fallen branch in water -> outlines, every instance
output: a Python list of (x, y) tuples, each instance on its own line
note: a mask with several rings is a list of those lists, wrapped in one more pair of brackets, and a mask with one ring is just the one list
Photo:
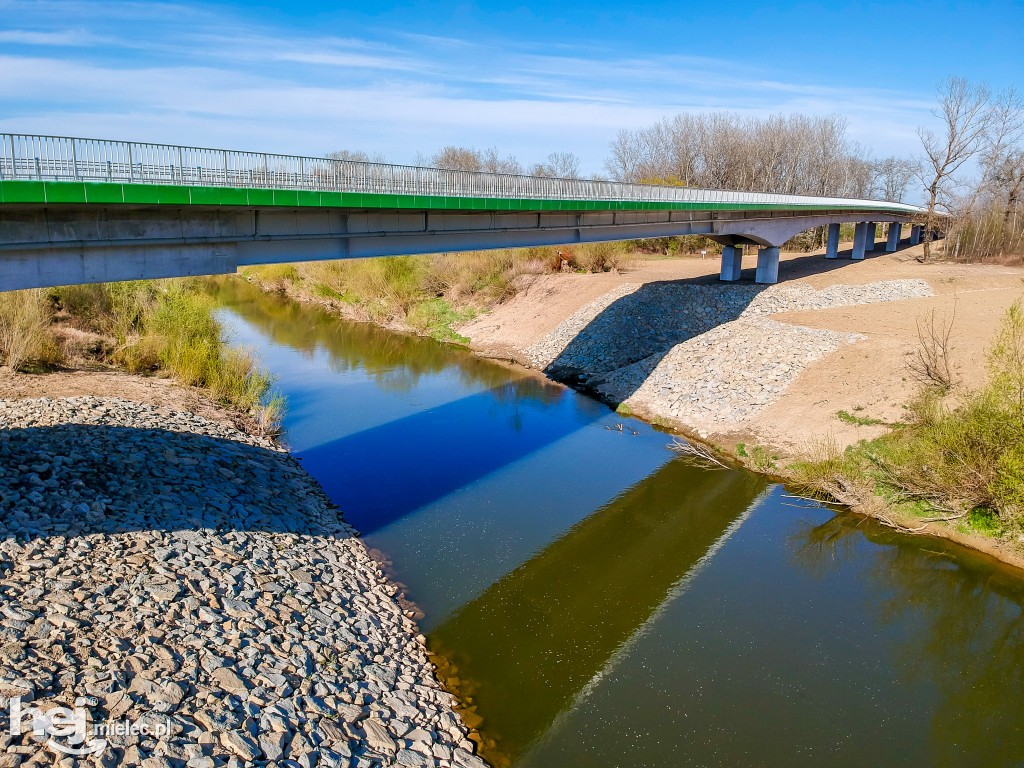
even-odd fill
[(922, 525), (912, 528), (907, 527), (895, 522), (883, 514), (877, 512), (874, 516), (882, 523), (902, 533), (911, 534), (921, 533), (930, 523), (937, 522), (946, 522), (962, 518), (969, 514), (969, 510), (956, 514), (947, 516), (928, 518), (921, 518)]
[(675, 437), (668, 447), (673, 450), (689, 458), (697, 463), (702, 463), (706, 465), (712, 465), (708, 468), (713, 468), (730, 469), (729, 465), (718, 459), (711, 450), (701, 445), (681, 440)]

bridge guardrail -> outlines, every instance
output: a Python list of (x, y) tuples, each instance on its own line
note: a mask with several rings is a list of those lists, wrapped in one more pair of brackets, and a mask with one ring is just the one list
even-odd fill
[(0, 180), (75, 181), (285, 189), (447, 197), (701, 203), (848, 207), (852, 205), (907, 214), (919, 213), (919, 208), (904, 204), (844, 198), (730, 191), (595, 180), (555, 178), (486, 173), (297, 156), (109, 140), (18, 134), (0, 134)]

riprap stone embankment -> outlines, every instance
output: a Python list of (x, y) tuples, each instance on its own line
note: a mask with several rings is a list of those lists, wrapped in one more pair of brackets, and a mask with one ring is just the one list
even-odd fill
[(828, 308), (929, 297), (933, 292), (926, 280), (908, 279), (857, 285), (833, 285), (819, 291), (803, 283), (788, 283), (771, 286), (682, 284), (670, 282), (621, 285), (580, 309), (523, 352), (524, 361), (556, 379), (578, 382), (607, 401), (625, 404), (649, 417), (663, 417), (703, 435), (739, 426), (779, 399), (787, 387), (811, 364), (863, 336), (781, 323), (769, 317), (781, 312)]
[[(191, 414), (121, 400), (86, 398), (0, 401), (0, 707), (16, 696), (37, 707), (70, 706), (81, 696), (92, 722), (127, 721), (165, 724), (168, 734), (109, 736), (110, 747), (91, 759), (95, 764), (203, 768), (218, 766), (482, 766), (448, 695), (438, 684), (416, 628), (397, 603), (396, 592), (315, 483), (292, 457), (274, 444)], [(0, 735), (0, 766), (55, 764), (59, 758), (29, 732), (20, 736)]]

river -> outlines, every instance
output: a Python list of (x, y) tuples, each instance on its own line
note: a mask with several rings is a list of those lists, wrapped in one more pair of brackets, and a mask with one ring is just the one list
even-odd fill
[(669, 450), (670, 435), (530, 373), (483, 360), (459, 349), (335, 319), (320, 309), (261, 292), (236, 278), (214, 283), (234, 342), (255, 349), (289, 399), (285, 440), (416, 605), (443, 680), (464, 701), (466, 722), (479, 728), (482, 753), (493, 765), (544, 768), (634, 766), (1003, 766), (1024, 762), (1024, 584), (1017, 571), (946, 542), (900, 535), (865, 520), (790, 496), (784, 488), (748, 471), (697, 469)]

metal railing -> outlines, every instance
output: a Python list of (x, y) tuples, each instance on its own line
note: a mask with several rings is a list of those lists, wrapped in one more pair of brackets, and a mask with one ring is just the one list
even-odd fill
[(728, 191), (593, 180), (555, 178), (485, 173), (263, 153), (108, 140), (0, 133), (0, 180), (82, 181), (257, 188), (454, 197), (552, 200), (758, 204), (801, 206), (858, 207), (912, 214), (921, 211), (916, 206), (845, 198)]

